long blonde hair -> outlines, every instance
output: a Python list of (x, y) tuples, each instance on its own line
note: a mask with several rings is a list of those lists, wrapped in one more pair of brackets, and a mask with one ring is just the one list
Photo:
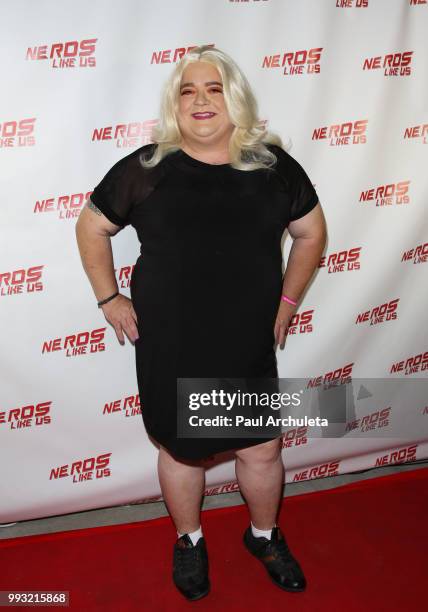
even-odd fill
[(144, 168), (153, 168), (168, 154), (179, 149), (182, 138), (176, 118), (182, 74), (189, 63), (200, 61), (210, 63), (216, 67), (222, 78), (225, 103), (230, 119), (234, 126), (229, 144), (230, 165), (234, 168), (246, 171), (272, 167), (276, 162), (276, 156), (264, 145), (268, 143), (283, 146), (279, 136), (268, 131), (263, 122), (259, 120), (257, 102), (246, 77), (229, 55), (219, 49), (204, 45), (193, 49), (182, 57), (164, 85), (161, 100), (159, 121), (153, 128), (152, 139), (157, 145), (151, 158), (146, 159), (140, 155), (140, 162)]

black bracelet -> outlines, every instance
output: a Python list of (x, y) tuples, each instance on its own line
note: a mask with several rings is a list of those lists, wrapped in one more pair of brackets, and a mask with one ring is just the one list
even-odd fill
[(119, 291), (118, 291), (109, 297), (103, 300), (98, 302), (98, 307), (100, 307), (104, 304), (108, 302), (114, 298), (118, 295), (119, 295)]

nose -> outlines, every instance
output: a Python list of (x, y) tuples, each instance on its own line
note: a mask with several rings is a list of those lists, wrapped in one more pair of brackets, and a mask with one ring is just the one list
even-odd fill
[(207, 103), (207, 99), (204, 91), (202, 90), (200, 91), (198, 91), (195, 98), (195, 104), (199, 105), (203, 105)]

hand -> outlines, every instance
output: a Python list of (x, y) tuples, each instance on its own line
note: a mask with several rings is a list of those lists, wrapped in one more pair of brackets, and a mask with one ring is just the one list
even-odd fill
[(282, 300), (279, 306), (276, 319), (274, 328), (275, 344), (274, 348), (276, 349), (279, 343), (281, 349), (285, 348), (284, 347), (287, 336), (285, 332), (295, 311), (296, 307)]
[(123, 345), (125, 343), (123, 331), (125, 332), (129, 340), (133, 343), (139, 338), (137, 326), (137, 316), (133, 307), (131, 299), (121, 294), (120, 294), (101, 307), (106, 319), (113, 327), (116, 333), (119, 343)]

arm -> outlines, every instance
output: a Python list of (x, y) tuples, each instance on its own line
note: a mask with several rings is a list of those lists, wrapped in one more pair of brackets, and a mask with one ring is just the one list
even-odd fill
[[(306, 215), (290, 223), (288, 229), (293, 241), (284, 275), (282, 293), (298, 302), (318, 265), (326, 243), (327, 233), (325, 218), (319, 201), (316, 206)], [(274, 332), (276, 341), (283, 350), (285, 342), (285, 331), (297, 307), (281, 300), (276, 319)]]
[[(85, 204), (76, 223), (75, 229), (77, 242), (83, 266), (91, 284), (97, 301), (101, 301), (119, 290), (115, 276), (111, 242), (111, 238), (122, 228), (110, 222), (105, 216), (92, 202), (89, 198)], [(133, 343), (138, 337), (137, 318), (130, 299), (120, 294), (101, 307), (106, 319), (114, 328), (120, 344), (124, 343), (123, 331)]]

